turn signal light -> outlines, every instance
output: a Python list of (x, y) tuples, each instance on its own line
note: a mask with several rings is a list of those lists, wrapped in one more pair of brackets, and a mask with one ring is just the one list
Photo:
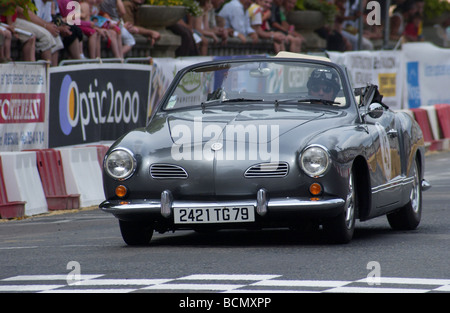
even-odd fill
[(318, 196), (322, 194), (322, 188), (321, 184), (317, 183), (314, 183), (310, 185), (309, 189), (310, 193), (314, 196)]
[(122, 185), (120, 185), (115, 188), (115, 193), (117, 197), (122, 198), (126, 196), (127, 192), (128, 191), (126, 187)]

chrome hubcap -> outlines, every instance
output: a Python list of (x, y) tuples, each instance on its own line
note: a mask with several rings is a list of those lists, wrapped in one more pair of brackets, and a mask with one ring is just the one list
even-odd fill
[(410, 196), (411, 205), (413, 212), (417, 214), (419, 212), (420, 206), (420, 184), (418, 171), (416, 162), (413, 169), (414, 171), (413, 176), (414, 174), (413, 187)]
[(351, 229), (352, 228), (354, 223), (355, 203), (355, 191), (353, 187), (353, 175), (351, 172), (349, 179), (349, 193), (347, 197), (346, 210), (346, 216), (345, 221), (347, 229)]

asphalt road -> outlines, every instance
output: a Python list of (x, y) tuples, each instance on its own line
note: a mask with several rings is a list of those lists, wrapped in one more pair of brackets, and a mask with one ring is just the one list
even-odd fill
[(93, 208), (72, 213), (45, 215), (26, 219), (0, 222), (0, 292), (176, 292), (296, 292), (347, 292), (450, 292), (450, 151), (427, 155), (426, 176), (433, 187), (424, 193), (424, 208), (421, 225), (414, 231), (392, 231), (386, 218), (382, 217), (363, 223), (357, 223), (354, 239), (347, 245), (328, 245), (321, 234), (300, 234), (285, 230), (243, 231), (222, 231), (211, 234), (201, 234), (190, 231), (160, 234), (155, 234), (149, 247), (130, 247), (125, 245), (121, 237), (117, 220), (112, 216)]

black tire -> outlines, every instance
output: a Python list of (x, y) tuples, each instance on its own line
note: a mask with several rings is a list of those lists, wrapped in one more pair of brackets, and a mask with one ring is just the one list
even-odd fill
[(122, 237), (126, 244), (131, 246), (136, 245), (145, 245), (149, 244), (153, 234), (153, 229), (151, 225), (139, 222), (135, 222), (119, 220), (119, 224)]
[(357, 195), (355, 181), (353, 173), (353, 169), (349, 176), (349, 190), (346, 203), (344, 212), (333, 218), (324, 221), (323, 226), (324, 231), (327, 239), (330, 243), (343, 244), (350, 242), (353, 237), (355, 225), (355, 218), (357, 206)]
[(412, 176), (413, 178), (413, 185), (410, 196), (410, 201), (403, 207), (399, 210), (393, 213), (388, 214), (387, 217), (389, 223), (392, 229), (397, 230), (413, 230), (417, 228), (421, 220), (422, 208), (422, 188), (420, 176), (420, 170), (417, 159), (414, 163)]

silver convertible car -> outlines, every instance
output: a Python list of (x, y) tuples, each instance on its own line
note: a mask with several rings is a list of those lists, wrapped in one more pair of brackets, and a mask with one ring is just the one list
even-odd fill
[(365, 221), (385, 214), (393, 229), (414, 230), (420, 222), (422, 209), (422, 191), (430, 186), (424, 179), (424, 139), (418, 125), (407, 113), (389, 111), (375, 85), (353, 89), (345, 68), (333, 63), (328, 58), (286, 53), (273, 57), (247, 58), (206, 62), (189, 66), (179, 71), (162, 99), (154, 110), (147, 126), (125, 134), (112, 145), (104, 159), (104, 190), (107, 199), (99, 207), (118, 218), (123, 240), (130, 245), (148, 244), (154, 231), (162, 232), (189, 229), (201, 231), (230, 228), (259, 229), (270, 227), (283, 227), (296, 229), (312, 222), (333, 243), (347, 243), (352, 239), (356, 220)]

